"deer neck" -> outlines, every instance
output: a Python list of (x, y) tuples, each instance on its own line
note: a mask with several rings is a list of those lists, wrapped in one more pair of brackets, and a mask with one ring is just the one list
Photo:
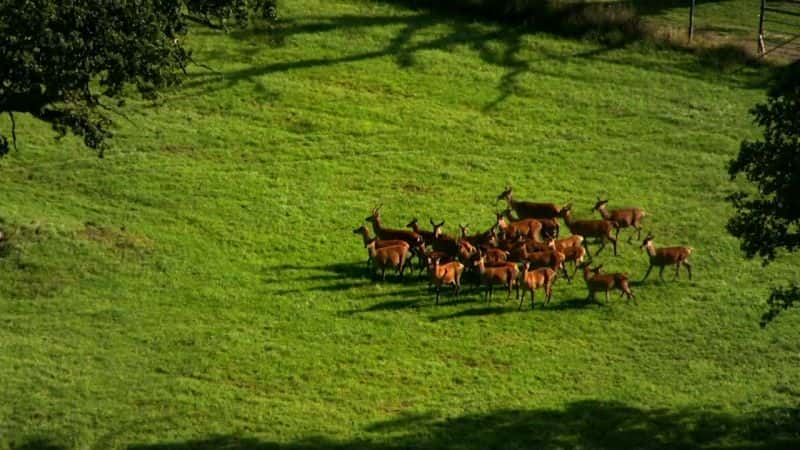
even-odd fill
[(645, 248), (648, 254), (651, 258), (656, 256), (656, 250), (652, 242), (648, 242)]
[(608, 220), (610, 219), (610, 213), (609, 213), (605, 204), (602, 204), (598, 209), (598, 210), (603, 218), (603, 219)]
[(375, 235), (379, 234), (382, 228), (380, 218), (376, 217), (372, 220), (371, 224), (372, 222), (373, 231), (377, 234)]
[(563, 215), (564, 220), (568, 227), (573, 223), (573, 217), (571, 211), (565, 211)]
[(371, 238), (367, 229), (363, 227), (362, 232), (362, 236), (364, 243), (365, 246), (369, 244), (372, 239)]

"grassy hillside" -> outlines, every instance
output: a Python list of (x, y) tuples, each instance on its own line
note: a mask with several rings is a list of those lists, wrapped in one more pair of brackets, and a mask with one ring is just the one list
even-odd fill
[[(260, 449), (361, 448), (798, 448), (799, 314), (790, 311), (764, 330), (757, 326), (770, 285), (798, 278), (797, 257), (787, 257), (765, 269), (741, 258), (737, 242), (723, 231), (730, 209), (723, 198), (734, 189), (724, 170), (742, 138), (758, 137), (747, 109), (763, 99), (767, 68), (740, 67), (720, 71), (713, 61), (636, 42), (617, 48), (419, 11), (377, 1), (301, 0), (286, 2), (280, 27), (221, 35), (198, 28), (189, 38), (195, 57), (220, 73), (193, 67), (186, 85), (156, 105), (131, 102), (106, 159), (100, 160), (70, 137), (54, 142), (51, 130), (27, 117), (18, 118), (20, 150), (0, 161), (0, 227), (12, 236), (0, 264), (0, 448), (183, 450), (193, 448)], [(615, 297), (607, 304), (585, 304), (585, 283), (558, 281), (551, 305), (531, 311), (501, 297), (488, 306), (471, 290), (436, 307), (421, 281), (375, 283), (364, 269), (365, 251), (352, 232), (378, 203), (388, 225), (402, 226), (412, 218), (446, 220), (446, 232), (455, 233), (460, 222), (480, 231), (492, 225), (496, 195), (509, 183), (520, 198), (574, 204), (578, 217), (588, 217), (596, 196), (609, 196), (612, 206), (637, 205), (647, 209), (646, 227), (659, 245), (688, 244), (695, 248), (693, 281), (634, 283), (638, 306)], [(601, 254), (604, 267), (642, 277), (648, 263), (637, 245), (622, 242), (619, 257)]]

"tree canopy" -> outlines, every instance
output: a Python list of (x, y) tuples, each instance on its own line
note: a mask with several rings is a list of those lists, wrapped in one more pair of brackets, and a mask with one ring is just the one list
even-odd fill
[[(729, 220), (727, 227), (730, 233), (741, 240), (741, 247), (748, 258), (759, 257), (766, 264), (775, 259), (779, 250), (791, 252), (800, 248), (800, 62), (787, 68), (769, 92), (766, 104), (758, 104), (751, 110), (757, 124), (763, 128), (763, 139), (758, 141), (743, 141), (738, 156), (729, 164), (729, 172), (732, 179), (741, 174), (756, 187), (755, 192), (738, 191), (729, 197), (736, 210), (736, 215)], [(774, 289), (769, 301), (770, 309), (765, 315), (762, 323), (766, 323), (777, 315), (779, 311), (788, 307), (800, 299), (800, 286), (796, 282), (788, 287)]]
[[(5, 0), (0, 1), (0, 113), (7, 113), (12, 120), (11, 141), (16, 146), (15, 113), (27, 113), (50, 124), (60, 137), (69, 131), (82, 137), (86, 145), (102, 153), (110, 131), (112, 106), (121, 106), (125, 88), (132, 86), (145, 98), (154, 98), (159, 90), (178, 84), (192, 57), (180, 39), (188, 30), (187, 21), (198, 15), (211, 24), (212, 19), (224, 24), (230, 21), (240, 25), (245, 24), (254, 11), (266, 17), (275, 18), (275, 0)], [(0, 157), (8, 151), (10, 145), (7, 132), (0, 131)]]

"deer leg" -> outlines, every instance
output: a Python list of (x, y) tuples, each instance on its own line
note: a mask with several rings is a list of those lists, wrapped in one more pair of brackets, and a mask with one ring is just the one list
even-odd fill
[(531, 308), (533, 311), (534, 307), (534, 303), (535, 303), (534, 299), (535, 295), (535, 291), (534, 289), (530, 289), (531, 301)]
[(665, 266), (662, 266), (660, 267), (659, 276), (662, 282), (665, 281), (663, 277), (663, 272), (665, 268)]
[(601, 245), (598, 249), (596, 253), (597, 256), (599, 256), (602, 250), (605, 248), (606, 244), (606, 237), (602, 237), (601, 240)]
[(440, 296), (441, 284), (437, 284), (436, 289), (436, 299), (435, 304), (438, 305), (439, 298)]
[[(518, 294), (517, 298), (518, 297), (520, 301), (518, 309), (521, 310), (522, 304), (523, 303), (526, 292), (527, 289), (522, 291), (522, 296), (520, 299)], [(519, 295), (519, 287), (518, 285), (517, 292)]]
[(676, 268), (675, 275), (673, 279), (674, 280), (678, 279), (679, 277), (679, 271), (681, 264), (681, 262), (677, 262), (679, 263), (676, 263)]
[(686, 267), (688, 272), (689, 278), (690, 281), (692, 279), (691, 270), (691, 264), (687, 261), (689, 260), (684, 260), (683, 263)]
[[(617, 238), (613, 238), (615, 239), (610, 239), (612, 240), (614, 252), (614, 256), (618, 256), (617, 248), (618, 240)], [(611, 238), (610, 235), (609, 238)]]
[(571, 284), (571, 279), (569, 274), (566, 268), (566, 266), (564, 262), (562, 262), (561, 265), (561, 270), (563, 273), (569, 284), (570, 282)]
[(590, 259), (594, 259), (593, 258), (589, 250), (587, 239), (584, 239), (581, 244), (584, 248), (586, 252), (586, 254)]
[(606, 290), (605, 293), (605, 299), (606, 303), (609, 303), (609, 290)]
[(651, 264), (648, 269), (642, 281), (643, 282), (647, 279), (651, 271), (654, 266)]
[(381, 277), (382, 281), (385, 281), (385, 267), (382, 267), (381, 270)]

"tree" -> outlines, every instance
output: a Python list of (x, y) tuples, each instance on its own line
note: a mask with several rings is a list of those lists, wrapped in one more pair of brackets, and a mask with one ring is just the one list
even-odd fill
[[(741, 240), (741, 247), (748, 258), (760, 257), (765, 265), (774, 260), (780, 251), (792, 252), (800, 248), (800, 61), (788, 67), (769, 91), (766, 104), (758, 104), (751, 110), (757, 124), (764, 128), (762, 141), (743, 141), (737, 158), (731, 161), (728, 169), (732, 180), (742, 173), (756, 188), (756, 192), (739, 191), (729, 196), (737, 214), (728, 221), (727, 228), (730, 233)], [(768, 300), (769, 309), (762, 318), (762, 326), (774, 318), (780, 311), (800, 302), (800, 286), (795, 280), (788, 287), (774, 288)]]
[[(127, 87), (132, 86), (145, 98), (152, 99), (164, 88), (178, 84), (192, 58), (180, 40), (187, 31), (187, 20), (197, 13), (208, 20), (213, 17), (222, 23), (232, 19), (238, 24), (244, 24), (255, 10), (260, 10), (264, 16), (274, 17), (276, 0), (0, 0), (0, 113), (7, 113), (11, 120), (11, 144), (16, 145), (15, 113), (27, 113), (50, 124), (60, 137), (69, 131), (83, 138), (85, 145), (98, 151), (101, 156), (110, 132), (112, 104), (121, 107)], [(0, 157), (8, 152), (10, 144), (7, 136), (0, 133)]]

